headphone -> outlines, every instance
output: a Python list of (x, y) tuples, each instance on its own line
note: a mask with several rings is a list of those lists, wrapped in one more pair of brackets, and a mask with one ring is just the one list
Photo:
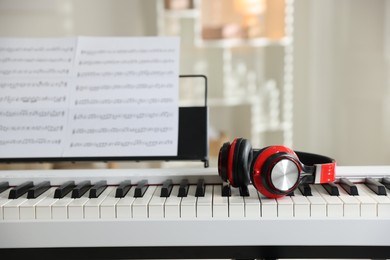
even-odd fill
[(262, 149), (253, 149), (248, 140), (241, 138), (236, 138), (232, 143), (226, 142), (220, 149), (218, 159), (218, 172), (223, 181), (227, 182), (234, 187), (240, 187), (248, 185), (251, 182), (260, 193), (270, 198), (280, 198), (290, 193), (302, 183), (318, 184), (334, 182), (335, 176), (336, 161), (328, 157), (316, 154), (294, 151), (286, 146), (269, 146)]

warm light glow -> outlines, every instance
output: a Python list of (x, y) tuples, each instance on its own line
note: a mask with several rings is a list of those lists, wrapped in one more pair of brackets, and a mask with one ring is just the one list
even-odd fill
[(236, 11), (245, 16), (248, 15), (258, 15), (264, 13), (266, 8), (266, 1), (264, 0), (235, 0), (234, 2)]

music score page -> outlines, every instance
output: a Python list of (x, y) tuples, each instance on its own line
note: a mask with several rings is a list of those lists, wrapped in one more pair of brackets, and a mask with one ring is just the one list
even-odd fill
[(0, 158), (44, 158), (77, 157), (126, 157), (149, 156), (177, 156), (178, 138), (178, 96), (179, 64), (179, 39), (171, 37), (105, 38), (77, 37), (79, 38), (56, 38), (28, 39), (6, 38), (0, 39)]

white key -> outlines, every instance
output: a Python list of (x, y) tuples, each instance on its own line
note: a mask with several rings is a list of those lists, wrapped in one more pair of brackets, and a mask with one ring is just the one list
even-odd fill
[(361, 202), (355, 197), (350, 195), (343, 189), (338, 185), (337, 184), (339, 191), (339, 198), (343, 201), (344, 205), (344, 217), (353, 218), (360, 217), (360, 206)]
[(343, 201), (337, 196), (332, 196), (320, 185), (315, 185), (314, 187), (317, 192), (323, 197), (326, 202), (327, 208), (327, 217), (334, 218), (342, 218), (344, 215), (344, 208)]
[(0, 194), (0, 220), (4, 218), (3, 209), (4, 205), (10, 202), (12, 200), (8, 199), (9, 193), (11, 189), (10, 187), (9, 189), (8, 189), (4, 191)]
[(100, 206), (101, 204), (110, 193), (115, 192), (115, 188), (110, 186), (109, 186), (102, 192), (98, 198), (90, 198), (84, 206), (84, 218), (87, 219), (99, 219), (100, 217)]
[[(360, 201), (360, 215), (361, 217), (372, 218), (377, 217), (377, 206), (378, 204), (376, 200), (375, 200), (370, 196), (363, 190), (357, 190), (360, 191), (358, 196), (353, 196)], [(339, 184), (339, 189), (343, 189), (342, 188)]]
[(261, 203), (261, 217), (264, 218), (277, 218), (278, 215), (277, 208), (278, 205), (276, 200), (272, 198), (269, 198), (260, 193), (259, 194), (259, 195)]
[(387, 196), (380, 196), (363, 184), (356, 184), (359, 194), (359, 196), (361, 192), (363, 192), (372, 198), (377, 202), (377, 216), (380, 218), (389, 218), (390, 216), (390, 200), (389, 195)]
[(363, 191), (369, 196), (375, 200), (378, 204), (377, 205), (377, 216), (380, 218), (389, 218), (390, 216), (390, 200), (389, 195), (385, 196), (380, 196), (373, 191), (365, 185), (363, 184), (356, 184), (359, 194), (360, 196), (360, 192)]
[(229, 202), (229, 217), (232, 218), (243, 218), (245, 215), (245, 206), (243, 197), (240, 195), (239, 190), (238, 188), (231, 188), (231, 195), (228, 200)]
[(19, 209), (20, 205), (24, 203), (27, 199), (27, 193), (24, 194), (24, 195), (16, 199), (11, 199), (10, 202), (4, 205), (3, 208), (4, 219), (7, 220), (13, 220), (20, 219), (20, 211)]
[(229, 210), (228, 197), (222, 197), (222, 186), (220, 185), (214, 185), (213, 190), (213, 218), (228, 218)]
[(180, 218), (180, 206), (182, 198), (177, 196), (178, 194), (179, 189), (179, 185), (174, 185), (171, 192), (170, 196), (167, 198), (164, 206), (165, 214), (165, 218), (172, 219), (176, 219)]
[(255, 186), (250, 185), (249, 187), (248, 185), (249, 195), (248, 197), (244, 197), (245, 209), (245, 217), (248, 218), (260, 218), (261, 214), (261, 205), (257, 190), (253, 187)]
[(205, 185), (205, 195), (202, 197), (197, 197), (197, 218), (212, 218), (212, 209), (213, 189), (213, 185)]
[(116, 204), (119, 202), (120, 198), (117, 198), (115, 197), (116, 193), (116, 188), (118, 187), (115, 187), (111, 193), (107, 195), (108, 196), (104, 199), (100, 205), (100, 218), (103, 219), (115, 219), (116, 217)]
[(51, 219), (52, 217), (52, 209), (53, 205), (60, 199), (54, 198), (55, 187), (53, 193), (45, 198), (39, 202), (38, 203), (35, 207), (36, 211), (36, 219)]
[(132, 217), (136, 219), (147, 219), (148, 217), (148, 206), (149, 202), (151, 199), (156, 188), (156, 186), (148, 186), (148, 187), (143, 197), (137, 198), (136, 197), (132, 205), (132, 213), (133, 213)]
[(51, 188), (36, 198), (34, 199), (29, 199), (20, 205), (20, 210), (19, 208), (20, 215), (20, 219), (36, 219), (36, 207), (38, 203), (47, 197), (51, 197), (54, 196), (54, 192), (55, 188)]
[(319, 218), (326, 217), (327, 215), (327, 206), (326, 202), (323, 198), (315, 188), (315, 185), (310, 184), (311, 189), (312, 193), (312, 196), (308, 196), (306, 197), (309, 201), (311, 206), (310, 215), (313, 218)]
[(294, 207), (293, 206), (293, 202), (290, 196), (284, 196), (284, 197), (276, 199), (277, 203), (278, 211), (278, 217), (281, 218), (293, 218), (294, 214), (294, 210), (293, 212)]
[(53, 203), (51, 209), (52, 207), (52, 219), (68, 219), (68, 207), (70, 203), (75, 199), (71, 198), (71, 193), (73, 192), (69, 192), (67, 195)]
[(183, 219), (190, 218), (196, 218), (196, 207), (197, 197), (195, 197), (196, 190), (196, 186), (194, 185), (190, 185), (189, 188), (188, 192), (187, 197), (183, 197), (181, 203), (181, 218), (185, 218)]
[(133, 204), (135, 200), (134, 196), (135, 188), (137, 186), (132, 186), (128, 193), (127, 193), (125, 197), (119, 199), (119, 200), (116, 205), (116, 217), (120, 219), (125, 219), (132, 218), (132, 204)]
[(150, 201), (148, 206), (149, 208), (149, 218), (154, 219), (163, 219), (164, 217), (164, 206), (166, 199), (165, 197), (160, 197), (161, 193), (161, 190), (162, 186), (158, 186), (155, 191)]
[(299, 189), (296, 189), (294, 192), (294, 196), (291, 196), (292, 202), (293, 200), (294, 213), (294, 217), (297, 218), (309, 218), (310, 216), (310, 203), (308, 199), (304, 196), (302, 194)]
[(76, 198), (71, 201), (68, 206), (68, 218), (71, 219), (83, 219), (84, 217), (84, 207), (87, 202), (88, 202), (89, 198), (89, 191), (87, 191), (84, 195), (79, 198)]

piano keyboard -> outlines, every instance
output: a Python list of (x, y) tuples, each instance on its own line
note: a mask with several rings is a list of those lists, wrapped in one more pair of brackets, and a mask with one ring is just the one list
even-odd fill
[(389, 187), (390, 167), (337, 167), (337, 182), (329, 185), (305, 185), (296, 189), (293, 195), (278, 199), (268, 199), (260, 194), (250, 185), (247, 190), (231, 188), (230, 191), (221, 181), (215, 169), (140, 169), (58, 170), (0, 171), (0, 242), (0, 248), (22, 248), (129, 247), (204, 246), (272, 246), (276, 245), (291, 246), (390, 246), (387, 228), (390, 224), (390, 192)]
[(141, 171), (137, 176), (122, 176), (124, 179), (114, 184), (105, 180), (83, 180), (78, 182), (74, 180), (63, 182), (54, 173), (51, 181), (47, 179), (39, 181), (29, 180), (22, 182), (3, 177), (0, 183), (0, 220), (19, 220), (110, 219), (222, 219), (267, 219), (280, 218), (284, 219), (305, 218), (390, 218), (390, 177), (383, 176), (378, 178), (367, 176), (354, 183), (345, 176), (339, 178), (337, 183), (321, 185), (309, 185), (301, 186), (290, 195), (279, 199), (269, 199), (258, 193), (252, 185), (248, 186), (248, 190), (242, 190), (225, 185), (218, 180), (210, 180), (211, 175), (186, 176), (174, 175), (162, 181), (156, 180), (156, 176), (150, 176), (153, 180), (147, 179), (133, 180), (144, 176)]

